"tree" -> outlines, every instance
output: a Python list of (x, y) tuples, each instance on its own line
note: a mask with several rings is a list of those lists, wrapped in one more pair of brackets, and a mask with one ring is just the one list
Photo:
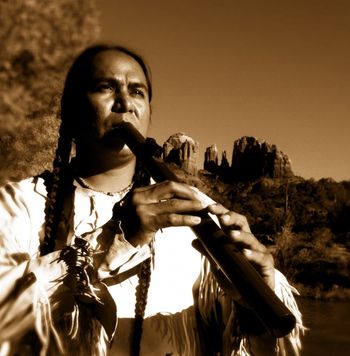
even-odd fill
[(60, 0), (56, 1), (38, 0), (0, 0), (0, 38), (2, 45), (0, 56), (0, 165), (1, 171), (0, 180), (1, 184), (10, 179), (15, 180), (36, 174), (45, 169), (50, 168), (57, 139), (56, 133), (59, 122), (58, 118), (60, 93), (62, 89), (64, 75), (73, 58), (82, 48), (91, 43), (98, 37), (99, 28), (95, 6), (93, 0)]

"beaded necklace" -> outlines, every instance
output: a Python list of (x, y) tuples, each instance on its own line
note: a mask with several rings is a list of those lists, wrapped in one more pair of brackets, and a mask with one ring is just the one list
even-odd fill
[(130, 191), (134, 183), (135, 182), (132, 182), (126, 187), (121, 190), (112, 192), (103, 191), (96, 188), (87, 183), (86, 180), (81, 177), (76, 177), (76, 180), (85, 188), (92, 190), (96, 192), (105, 194), (111, 196), (121, 195), (120, 196), (127, 194), (126, 193)]

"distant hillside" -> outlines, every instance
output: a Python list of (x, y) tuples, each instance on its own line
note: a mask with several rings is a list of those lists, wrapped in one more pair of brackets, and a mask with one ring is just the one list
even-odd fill
[(215, 200), (232, 210), (246, 215), (250, 224), (252, 231), (258, 239), (270, 248), (275, 258), (276, 267), (284, 273), (292, 283), (298, 286), (303, 295), (318, 298), (337, 298), (350, 297), (350, 180), (338, 183), (328, 179), (323, 179), (318, 181), (296, 178), (283, 180), (266, 178), (259, 179), (253, 182), (239, 182), (232, 184), (224, 183), (211, 174), (205, 171), (200, 171), (197, 176), (192, 176), (175, 169), (183, 180), (196, 186)]
[[(350, 297), (350, 181), (336, 182), (332, 179), (306, 180), (292, 174), (290, 160), (273, 145), (267, 144), (263, 141), (257, 141), (253, 138), (238, 140), (240, 173), (235, 175), (234, 158), (231, 167), (224, 158), (222, 165), (218, 164), (218, 156), (215, 144), (206, 150), (205, 167), (210, 170), (201, 170), (194, 174), (184, 171), (186, 165), (171, 163), (170, 165), (184, 181), (196, 186), (215, 200), (230, 209), (246, 215), (250, 224), (252, 231), (263, 243), (268, 245), (275, 257), (276, 266), (306, 295), (314, 297)], [(191, 157), (178, 153), (178, 157), (184, 157), (189, 161)], [(242, 146), (242, 142), (249, 145), (248, 149)], [(269, 162), (263, 162), (262, 157), (268, 158)], [(194, 151), (189, 149), (187, 144), (186, 153)], [(258, 158), (254, 169), (254, 157)], [(197, 169), (191, 167), (192, 172)], [(177, 169), (181, 166), (182, 170)]]

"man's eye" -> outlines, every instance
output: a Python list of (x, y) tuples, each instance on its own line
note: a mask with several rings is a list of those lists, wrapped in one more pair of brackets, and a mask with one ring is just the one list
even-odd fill
[(114, 90), (113, 86), (107, 83), (101, 83), (97, 85), (96, 84), (95, 91), (98, 92), (110, 92)]
[(145, 96), (145, 94), (143, 90), (142, 89), (134, 88), (133, 90), (132, 88), (131, 94), (137, 96), (144, 98)]

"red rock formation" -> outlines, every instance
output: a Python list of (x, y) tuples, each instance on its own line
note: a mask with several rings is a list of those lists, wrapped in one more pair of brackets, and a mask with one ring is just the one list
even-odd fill
[(277, 178), (285, 178), (293, 176), (290, 159), (287, 155), (277, 149), (276, 145), (272, 145), (263, 140), (257, 140), (256, 138), (245, 136), (235, 141), (232, 158), (232, 163), (231, 167), (234, 178), (238, 180), (254, 180), (262, 177)]
[(170, 138), (163, 144), (163, 157), (165, 161), (170, 163), (174, 163), (184, 170), (188, 173), (193, 174), (197, 174), (197, 162), (199, 147), (199, 143), (190, 137), (183, 133), (177, 133), (169, 137)]
[(210, 171), (208, 172), (217, 173), (218, 169), (218, 150), (216, 144), (214, 144), (209, 147), (206, 148), (205, 154), (204, 165), (204, 169)]

